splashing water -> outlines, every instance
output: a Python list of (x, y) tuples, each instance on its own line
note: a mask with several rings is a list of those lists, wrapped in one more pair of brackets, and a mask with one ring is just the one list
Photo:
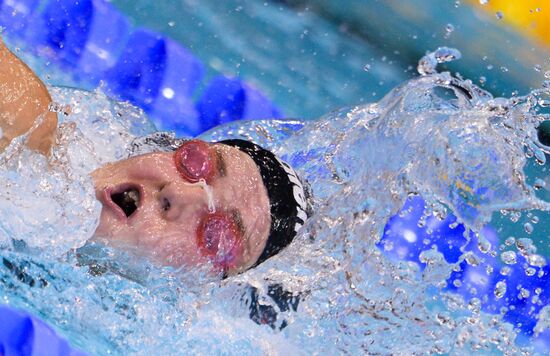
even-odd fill
[[(487, 311), (487, 297), (496, 299), (504, 309), (511, 294), (519, 294), (534, 306), (548, 300), (548, 290), (543, 286), (531, 292), (526, 280), (496, 283), (494, 290), (465, 295), (448, 291), (448, 280), (462, 262), (485, 272), (480, 279), (513, 274), (515, 266), (534, 269), (533, 278), (547, 278), (548, 269), (531, 238), (541, 235), (550, 217), (547, 190), (540, 180), (547, 180), (545, 156), (550, 151), (537, 140), (536, 127), (548, 117), (540, 113), (539, 99), (549, 92), (537, 89), (525, 97), (495, 98), (470, 82), (436, 71), (437, 64), (460, 58), (458, 50), (442, 48), (421, 58), (418, 69), (421, 76), (394, 89), (378, 103), (337, 110), (316, 121), (255, 121), (230, 123), (202, 135), (203, 139), (247, 138), (275, 152), (300, 172), (312, 188), (315, 211), (290, 247), (254, 269), (222, 281), (206, 273), (207, 267), (190, 271), (159, 268), (129, 254), (92, 244), (83, 245), (97, 223), (99, 208), (87, 173), (104, 163), (157, 149), (166, 150), (162, 134), (153, 135), (141, 112), (110, 102), (102, 95), (75, 91), (55, 90), (55, 101), (71, 105), (71, 113), (63, 119), (59, 140), (62, 144), (49, 162), (26, 151), (15, 143), (2, 156), (0, 208), (11, 221), (2, 221), (2, 263), (0, 270), (0, 295), (4, 302), (33, 311), (70, 338), (73, 344), (93, 354), (162, 353), (195, 352), (212, 353), (238, 350), (247, 354), (334, 352), (357, 350), (370, 353), (453, 353), (478, 352), (536, 353), (548, 332), (548, 305), (538, 309), (534, 335), (524, 343), (517, 326), (503, 320), (504, 313)], [(389, 258), (390, 245), (379, 248), (387, 221), (418, 194), (427, 202), (416, 223), (426, 229), (454, 214), (453, 228), (463, 223), (465, 230), (456, 263), (450, 263), (438, 246), (428, 246), (419, 256), (420, 264)], [(467, 280), (455, 280), (454, 287), (471, 290)], [(490, 238), (488, 224), (497, 230), (501, 243)], [(505, 265), (495, 267), (487, 262), (498, 255)], [(525, 218), (532, 222), (530, 235), (524, 231)], [(409, 231), (408, 238), (412, 241), (418, 237)], [(406, 210), (399, 215), (414, 217)]]

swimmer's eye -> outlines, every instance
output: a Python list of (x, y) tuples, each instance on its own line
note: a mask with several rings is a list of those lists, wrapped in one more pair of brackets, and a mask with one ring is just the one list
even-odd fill
[(215, 176), (218, 165), (216, 152), (206, 142), (198, 140), (192, 140), (184, 143), (177, 149), (174, 155), (174, 159), (176, 167), (181, 176), (186, 180), (193, 183), (197, 182), (203, 178), (207, 183)]

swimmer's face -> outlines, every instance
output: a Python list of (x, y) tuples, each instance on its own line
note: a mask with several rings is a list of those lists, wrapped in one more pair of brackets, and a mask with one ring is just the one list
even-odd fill
[(248, 155), (235, 148), (221, 144), (213, 144), (192, 140), (192, 145), (175, 153), (152, 153), (109, 164), (93, 172), (97, 198), (103, 205), (99, 225), (93, 238), (116, 248), (130, 248), (159, 264), (177, 267), (191, 267), (211, 263), (214, 270), (235, 273), (251, 267), (259, 257), (266, 243), (271, 223), (268, 194), (256, 165)]

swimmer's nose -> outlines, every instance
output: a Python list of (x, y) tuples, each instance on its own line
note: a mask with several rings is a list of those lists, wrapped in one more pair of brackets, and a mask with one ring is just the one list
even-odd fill
[(172, 183), (164, 186), (159, 192), (156, 200), (157, 208), (160, 213), (165, 220), (172, 221), (178, 220), (184, 218), (184, 215), (191, 215), (196, 211), (203, 211), (208, 209), (208, 200), (205, 192), (199, 185), (192, 185), (176, 184)]

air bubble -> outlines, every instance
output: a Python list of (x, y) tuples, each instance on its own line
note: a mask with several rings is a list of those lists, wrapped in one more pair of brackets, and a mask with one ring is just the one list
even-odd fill
[(514, 243), (515, 245), (516, 239), (513, 237), (509, 237), (505, 240), (505, 244), (508, 246), (512, 246)]
[(524, 229), (527, 234), (531, 234), (533, 232), (533, 228), (534, 229), (532, 224), (530, 223), (525, 223), (524, 225)]
[(501, 20), (503, 17), (503, 13), (501, 11), (497, 11), (495, 14), (496, 18), (499, 20)]
[(533, 69), (538, 72), (541, 72), (542, 70), (542, 66), (539, 64), (535, 64), (537, 65), (534, 65)]
[(365, 64), (363, 68), (363, 69), (365, 72), (369, 72), (371, 68), (371, 65), (369, 64)]
[(548, 72), (547, 70), (544, 74), (544, 76), (546, 79), (550, 79), (550, 69)]
[(479, 0), (479, 3), (482, 5), (487, 5), (489, 2), (489, 0)]

